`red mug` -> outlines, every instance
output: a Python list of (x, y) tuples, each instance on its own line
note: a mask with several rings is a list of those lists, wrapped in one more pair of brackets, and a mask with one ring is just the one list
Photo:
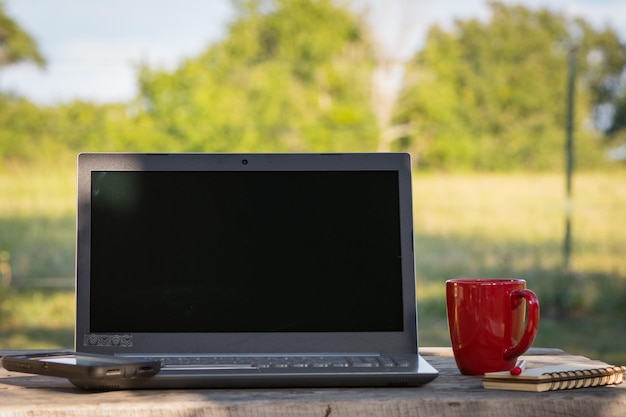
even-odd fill
[(457, 366), (463, 375), (482, 375), (487, 372), (504, 371), (513, 369), (518, 357), (528, 350), (534, 341), (537, 332), (540, 312), (538, 299), (533, 291), (526, 289), (526, 280), (518, 279), (456, 279), (446, 281), (447, 314), (452, 348)]

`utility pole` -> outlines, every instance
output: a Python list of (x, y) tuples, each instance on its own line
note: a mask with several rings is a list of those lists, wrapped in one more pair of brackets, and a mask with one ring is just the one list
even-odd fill
[(568, 54), (567, 102), (566, 121), (566, 137), (565, 146), (566, 168), (566, 190), (565, 213), (565, 234), (563, 248), (563, 253), (564, 271), (567, 273), (570, 269), (570, 261), (572, 250), (572, 179), (575, 161), (574, 158), (574, 106), (575, 96), (576, 62), (578, 45), (573, 44), (570, 48)]

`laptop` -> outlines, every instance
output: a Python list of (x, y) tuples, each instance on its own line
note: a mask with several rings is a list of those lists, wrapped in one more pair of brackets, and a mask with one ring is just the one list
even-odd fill
[(299, 154), (169, 154), (85, 153), (78, 156), (77, 191), (78, 195), (75, 351), (131, 358), (159, 358), (163, 367), (155, 377), (126, 379), (116, 388), (362, 387), (418, 386), (432, 381), (439, 373), (418, 354), (418, 342), (412, 220), (411, 164), (409, 154), (391, 153)]

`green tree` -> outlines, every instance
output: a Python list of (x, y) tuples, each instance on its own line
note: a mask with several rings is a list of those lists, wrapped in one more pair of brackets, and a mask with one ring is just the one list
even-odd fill
[[(24, 99), (16, 97), (10, 97), (0, 92), (0, 170), (7, 159), (29, 159), (29, 153), (34, 151), (38, 142), (32, 140), (28, 132), (38, 128), (42, 115), (38, 107)], [(5, 13), (4, 3), (0, 0), (0, 68), (23, 61), (32, 61), (41, 67), (45, 66), (45, 60), (39, 51), (35, 42), (16, 22)]]
[(33, 38), (27, 33), (11, 18), (4, 12), (4, 3), (0, 0), (0, 67), (23, 61), (32, 61), (41, 67), (45, 66), (45, 60), (39, 51)]
[(378, 133), (376, 122), (371, 110), (369, 84), (374, 61), (367, 32), (362, 22), (346, 9), (336, 6), (329, 0), (242, 0), (234, 2), (238, 13), (224, 40), (210, 47), (197, 57), (188, 60), (171, 73), (143, 66), (140, 72), (141, 103), (142, 112), (150, 117), (158, 130), (169, 136), (168, 149), (182, 151), (315, 151), (375, 150)]
[(23, 99), (10, 97), (6, 97), (0, 94), (0, 168), (2, 168), (2, 163), (9, 159), (21, 161), (31, 159), (30, 157), (37, 148), (39, 144), (39, 136), (45, 123), (42, 123), (44, 117), (40, 109), (35, 105)]
[(62, 161), (72, 163), (77, 151), (88, 149), (90, 141), (96, 142), (102, 137), (101, 130), (103, 112), (98, 106), (79, 102), (51, 107), (39, 106), (23, 98), (17, 97), (0, 95), (0, 166), (9, 161), (16, 163), (54, 163)]
[(562, 166), (565, 118), (567, 67), (567, 55), (576, 41), (573, 26), (581, 38), (578, 47), (578, 80), (576, 100), (576, 133), (579, 146), (579, 166), (597, 164), (601, 157), (596, 133), (583, 126), (592, 118), (594, 106), (607, 97), (603, 82), (619, 73), (626, 63), (625, 57), (614, 32), (610, 30), (596, 31), (582, 19), (572, 20), (563, 15), (546, 10), (534, 11), (522, 6), (509, 6), (496, 2), (490, 2), (491, 18), (486, 22), (475, 19), (456, 21), (452, 30), (446, 31), (437, 26), (430, 29), (424, 49), (418, 53), (408, 68), (407, 84), (401, 98), (396, 121), (412, 126), (412, 132), (404, 138), (404, 145), (410, 148), (423, 167), (450, 169), (551, 169)]

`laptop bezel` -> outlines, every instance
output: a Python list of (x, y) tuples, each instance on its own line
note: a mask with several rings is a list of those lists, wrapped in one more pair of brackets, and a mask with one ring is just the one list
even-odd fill
[[(85, 153), (78, 156), (77, 194), (76, 315), (75, 351), (106, 354), (163, 353), (250, 353), (253, 346), (253, 353), (325, 353), (336, 352), (416, 354), (418, 349), (413, 234), (411, 167), (410, 155), (402, 153), (302, 154), (183, 154), (175, 153), (157, 154), (123, 153)], [(91, 172), (108, 170), (114, 171), (137, 170), (162, 171), (236, 171), (392, 170), (398, 173), (400, 220), (400, 234), (402, 253), (402, 274), (404, 330), (395, 332), (340, 332), (230, 333), (129, 333), (95, 335), (90, 332), (89, 311), (90, 294), (91, 196)], [(100, 337), (101, 341), (94, 343), (94, 337)], [(113, 309), (116, 301), (111, 300)]]

